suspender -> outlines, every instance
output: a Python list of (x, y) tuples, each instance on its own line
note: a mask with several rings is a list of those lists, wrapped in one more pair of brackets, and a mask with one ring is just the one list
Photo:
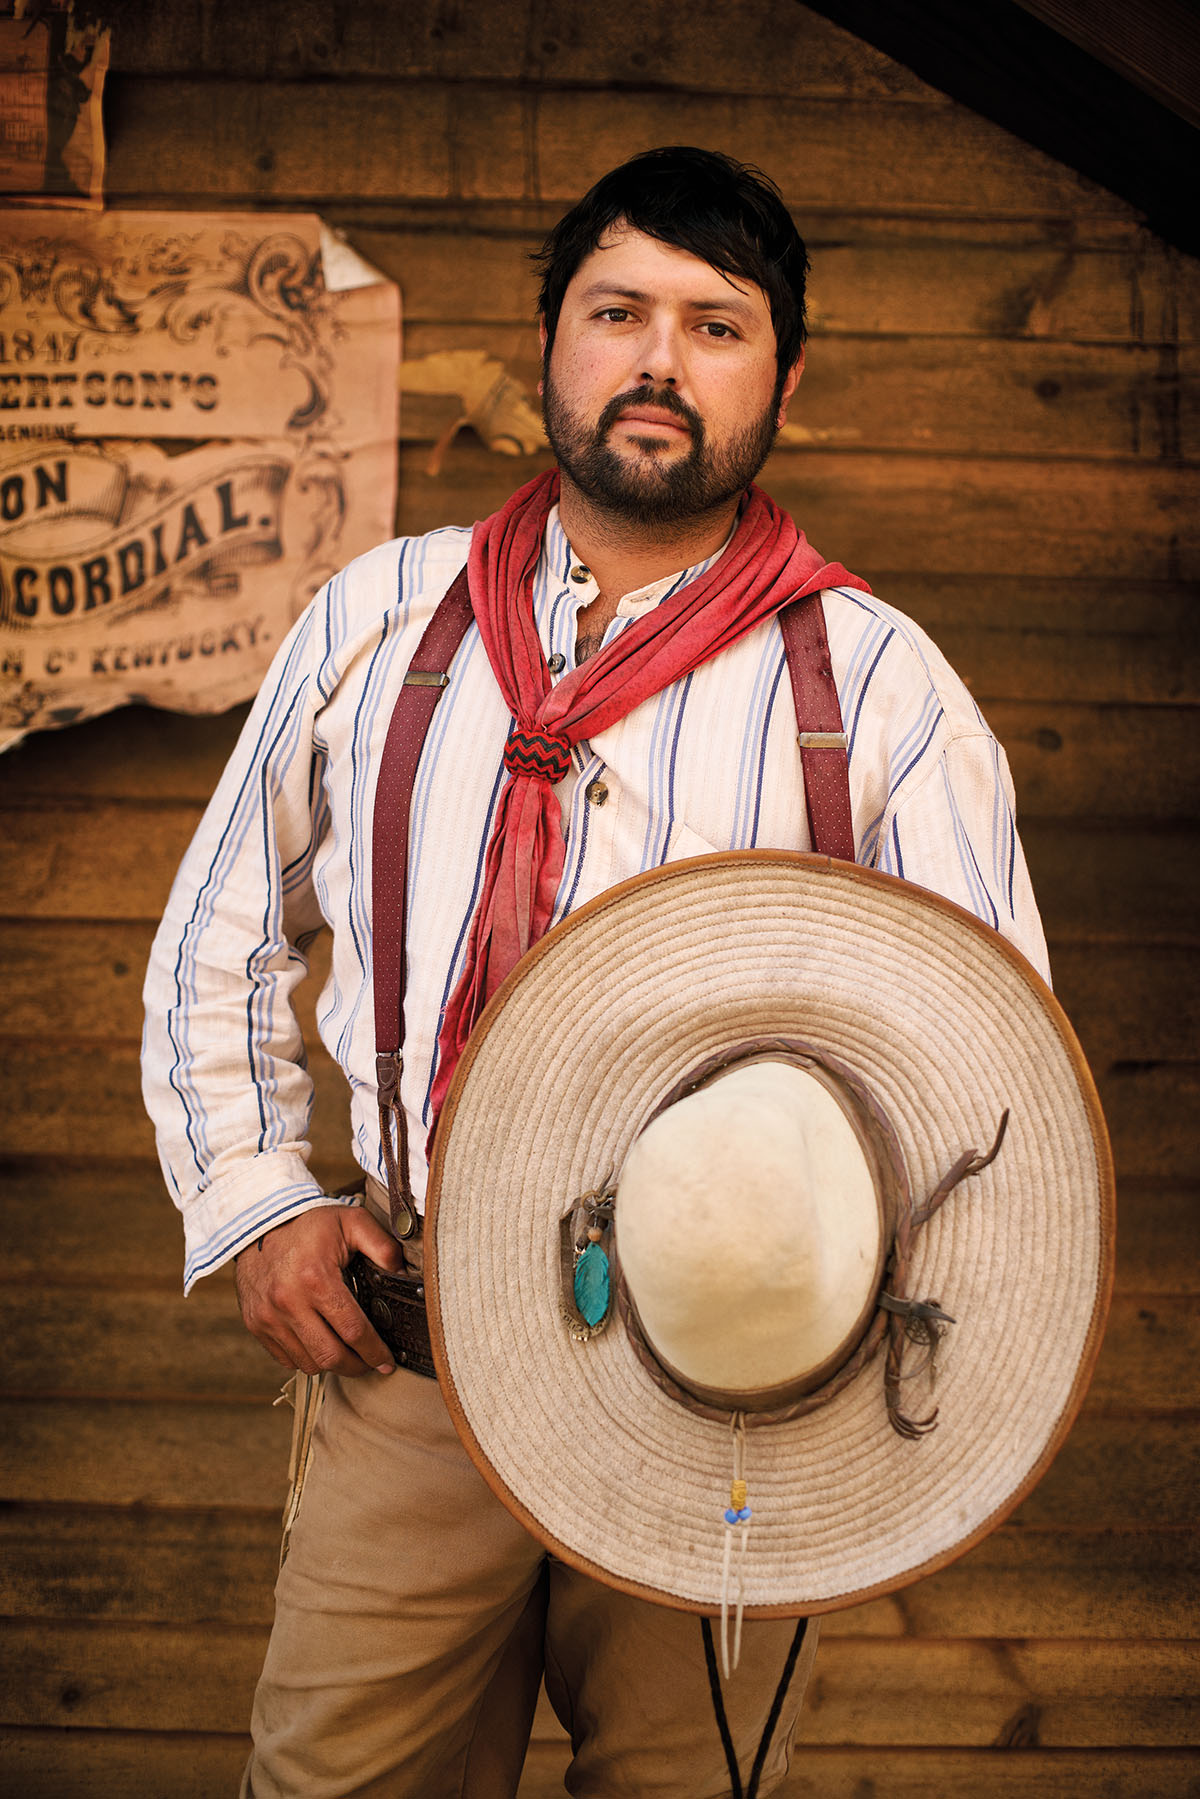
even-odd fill
[(785, 606), (778, 615), (795, 705), (807, 813), (813, 849), (817, 853), (852, 862), (856, 859), (849, 785), (847, 743), (831, 661), (822, 602), (818, 592)]
[[(436, 705), (449, 680), (448, 668), (472, 620), (467, 571), (463, 568), (439, 604), (417, 647), (392, 713), (378, 776), (373, 827), (372, 939), (379, 1112), (382, 1145), (396, 1235), (405, 1239), (417, 1233), (420, 1222), (409, 1184), (407, 1126), (399, 1092), (402, 1058), (405, 980), (408, 853), (411, 802), (418, 764)], [(853, 862), (855, 850), (849, 791), (847, 749), (819, 593), (784, 606), (778, 615), (796, 710), (808, 819), (815, 852)], [(393, 1149), (391, 1116), (396, 1118), (397, 1144)]]
[[(402, 1240), (417, 1234), (420, 1221), (410, 1188), (407, 1124), (399, 1093), (404, 1025), (403, 1004), (406, 979), (406, 932), (408, 851), (411, 802), (418, 764), (436, 704), (449, 680), (447, 671), (472, 619), (467, 570), (464, 566), (440, 602), (416, 649), (394, 708), (381, 761), (373, 818), (372, 943), (377, 1086), (382, 1147), (387, 1176), (393, 1229)], [(393, 1150), (391, 1117), (396, 1117), (398, 1159)]]

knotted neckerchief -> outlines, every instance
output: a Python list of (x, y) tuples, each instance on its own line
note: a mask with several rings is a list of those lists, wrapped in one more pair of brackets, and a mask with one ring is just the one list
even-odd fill
[(503, 756), (509, 777), (501, 792), (461, 978), (447, 1003), (438, 1040), (438, 1068), (432, 1094), (435, 1120), (472, 1029), (489, 998), (550, 923), (565, 859), (561, 809), (553, 787), (569, 773), (572, 747), (612, 726), (645, 700), (694, 671), (796, 598), (832, 586), (870, 587), (837, 563), (826, 564), (791, 520), (758, 486), (751, 486), (733, 537), (712, 568), (629, 624), (613, 641), (554, 686), (539, 638), (533, 604), (533, 586), (549, 512), (558, 495), (558, 474), (550, 470), (519, 489), (502, 509), (474, 527), (468, 565), (471, 604), (491, 666), (514, 722)]

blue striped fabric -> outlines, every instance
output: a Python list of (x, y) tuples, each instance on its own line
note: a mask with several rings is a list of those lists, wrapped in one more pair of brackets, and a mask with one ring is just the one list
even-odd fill
[[(375, 1096), (369, 902), (373, 797), (380, 755), (399, 684), (427, 620), (468, 554), (469, 531), (449, 529), (379, 547), (330, 581), (281, 647), (176, 881), (147, 972), (144, 1086), (168, 1183), (186, 1221), (186, 1285), (223, 1264), (266, 1228), (326, 1200), (306, 1169), (310, 1084), (290, 995), (306, 969), (305, 947), (324, 925), (333, 929), (332, 969), (317, 1010), (321, 1037), (349, 1080), (352, 1147), (362, 1169), (381, 1176)], [(850, 744), (851, 791), (859, 860), (943, 893), (1000, 930), (1046, 974), (1045, 946), (1016, 832), (1007, 763), (972, 699), (929, 639), (906, 617), (856, 590), (830, 590), (823, 595), (831, 652)], [(567, 845), (555, 917), (647, 867), (720, 848), (810, 848), (792, 698), (777, 626), (771, 621), (574, 752), (572, 770), (559, 787)], [(501, 757), (510, 722), (474, 628), (463, 643), (435, 716), (413, 796), (404, 1098), (420, 1195), (439, 1012), (459, 974), (503, 774)], [(594, 582), (571, 580), (572, 552), (554, 512), (535, 581), (535, 607), (544, 650), (574, 668), (575, 615), (597, 595)], [(704, 563), (624, 598), (608, 637), (709, 565)]]

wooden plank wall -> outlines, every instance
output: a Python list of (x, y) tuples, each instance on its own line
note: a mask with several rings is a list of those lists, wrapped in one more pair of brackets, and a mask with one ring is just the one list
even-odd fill
[[(1196, 1533), (1200, 1268), (1196, 1232), (1196, 480), (1197, 271), (1140, 230), (1126, 209), (789, 0), (616, 0), (604, 9), (540, 0), (462, 7), (445, 0), (178, 0), (113, 3), (109, 195), (114, 206), (318, 208), (403, 286), (407, 355), (484, 347), (536, 381), (527, 248), (592, 177), (655, 142), (698, 141), (759, 162), (779, 180), (815, 253), (813, 345), (795, 416), (813, 440), (775, 456), (766, 480), (817, 542), (926, 624), (970, 682), (1011, 756), (1060, 994), (1078, 1026), (1108, 1109), (1120, 1175), (1122, 1229), (1113, 1319), (1091, 1398), (1056, 1467), (1015, 1517), (967, 1560), (915, 1588), (829, 1621), (788, 1794), (1120, 1795), (1140, 1799), (1197, 1791)], [(238, 716), (192, 721), (133, 709), (29, 744), (0, 761), (2, 960), (4, 1427), (4, 1768), (22, 1795), (198, 1799), (233, 1789), (268, 1620), (288, 1433), (274, 1366), (241, 1332), (226, 1275), (179, 1300), (180, 1240), (155, 1167), (136, 1082), (141, 966), (172, 872), (237, 729)], [(406, 532), (483, 515), (542, 462), (490, 455), (467, 433), (434, 480), (423, 469), (445, 412), (423, 401), (405, 415), (399, 526)], [(318, 1057), (320, 1167), (344, 1170), (336, 1078)], [(542, 1721), (522, 1792), (561, 1792), (562, 1736)]]

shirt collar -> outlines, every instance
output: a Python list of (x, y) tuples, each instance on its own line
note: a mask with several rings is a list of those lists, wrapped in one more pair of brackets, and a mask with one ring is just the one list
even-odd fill
[[(618, 618), (640, 617), (672, 593), (708, 571), (728, 546), (738, 523), (736, 517), (728, 537), (718, 549), (701, 562), (668, 575), (624, 595), (618, 603), (616, 614)], [(570, 568), (577, 565), (568, 539), (562, 527), (557, 502), (551, 508), (546, 523), (543, 552), (556, 577), (563, 582), (568, 581)], [(597, 597), (594, 579), (585, 584), (572, 584), (582, 604)]]

